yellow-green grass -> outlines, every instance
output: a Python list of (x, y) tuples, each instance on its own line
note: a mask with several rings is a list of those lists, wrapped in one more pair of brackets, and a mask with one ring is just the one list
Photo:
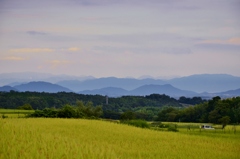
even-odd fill
[(14, 109), (0, 109), (0, 114), (25, 114), (32, 113), (35, 111), (33, 110), (28, 110)]
[(27, 110), (13, 109), (0, 109), (0, 119), (2, 116), (10, 118), (14, 118), (25, 117), (27, 114), (32, 113), (35, 111), (33, 110)]
[(239, 158), (240, 154), (240, 138), (239, 134), (229, 133), (227, 137), (217, 134), (215, 136), (201, 135), (193, 135), (177, 132), (172, 132), (158, 131), (147, 129), (143, 129), (121, 124), (97, 120), (72, 119), (24, 118), (6, 118), (4, 119), (0, 119), (0, 158), (19, 158), (32, 158), (36, 159), (41, 158), (59, 158), (70, 158), (82, 159), (95, 158), (123, 159), (132, 158), (180, 158), (184, 159), (188, 158), (195, 159), (212, 158), (210, 159), (218, 158), (216, 159), (227, 158), (225, 159)]

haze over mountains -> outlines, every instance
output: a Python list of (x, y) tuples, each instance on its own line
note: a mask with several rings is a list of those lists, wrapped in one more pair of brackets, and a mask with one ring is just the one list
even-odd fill
[(217, 95), (225, 97), (240, 96), (240, 77), (237, 77), (225, 74), (207, 74), (195, 75), (167, 80), (147, 78), (148, 79), (120, 78), (113, 77), (101, 78), (95, 78), (91, 76), (83, 77), (61, 75), (57, 75), (33, 73), (10, 73), (8, 74), (0, 74), (0, 85), (5, 87), (0, 87), (0, 91), (7, 91), (11, 90), (24, 91), (49, 92), (53, 93), (58, 92), (74, 92), (84, 94), (96, 94), (112, 96), (133, 95), (148, 95), (153, 93), (164, 94), (174, 97), (186, 96), (189, 97), (195, 96), (210, 97)]

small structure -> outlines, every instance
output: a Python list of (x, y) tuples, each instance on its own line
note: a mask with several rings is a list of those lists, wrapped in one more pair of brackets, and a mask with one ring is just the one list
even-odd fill
[(203, 124), (204, 125), (200, 125), (200, 129), (216, 129), (211, 126), (212, 125)]

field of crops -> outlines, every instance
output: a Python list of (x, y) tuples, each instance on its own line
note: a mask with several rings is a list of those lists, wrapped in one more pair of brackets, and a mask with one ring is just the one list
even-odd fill
[(33, 110), (27, 110), (13, 109), (0, 109), (0, 116), (2, 117), (4, 116), (6, 118), (14, 118), (25, 117), (27, 114), (32, 113), (35, 111)]
[(240, 131), (238, 126), (237, 129), (237, 133), (227, 132), (207, 132), (195, 130), (188, 131), (183, 128), (183, 131), (175, 132), (159, 131), (139, 128), (131, 126), (104, 121), (98, 120), (72, 119), (22, 118), (7, 118), (3, 119), (0, 119), (0, 158), (19, 158), (17, 159), (26, 158), (50, 158), (64, 158), (74, 158), (78, 159), (95, 158), (123, 159), (130, 158), (189, 158), (193, 159), (214, 158), (218, 159), (223, 158), (230, 159), (235, 158), (239, 158), (240, 154)]

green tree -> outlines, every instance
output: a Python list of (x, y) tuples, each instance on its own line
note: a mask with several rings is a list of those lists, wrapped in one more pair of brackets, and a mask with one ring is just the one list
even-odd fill
[(229, 116), (225, 116), (223, 117), (218, 120), (220, 124), (221, 123), (222, 124), (222, 128), (223, 130), (226, 126), (231, 120)]
[(176, 108), (170, 107), (168, 107), (159, 112), (158, 116), (156, 120), (159, 121), (173, 121), (175, 120), (177, 115), (178, 115), (178, 110)]
[(18, 107), (18, 109), (27, 110), (33, 110), (32, 106), (29, 104), (25, 104), (23, 105)]
[(208, 118), (209, 122), (214, 123), (218, 123), (219, 119), (220, 117), (221, 119), (221, 116), (217, 110), (214, 110), (210, 112)]
[(120, 119), (123, 120), (132, 120), (136, 118), (135, 113), (131, 111), (127, 111), (122, 114), (121, 115)]
[(65, 105), (60, 109), (58, 113), (58, 117), (63, 118), (75, 118), (76, 116), (76, 112), (74, 108), (72, 108), (74, 107), (68, 104)]

